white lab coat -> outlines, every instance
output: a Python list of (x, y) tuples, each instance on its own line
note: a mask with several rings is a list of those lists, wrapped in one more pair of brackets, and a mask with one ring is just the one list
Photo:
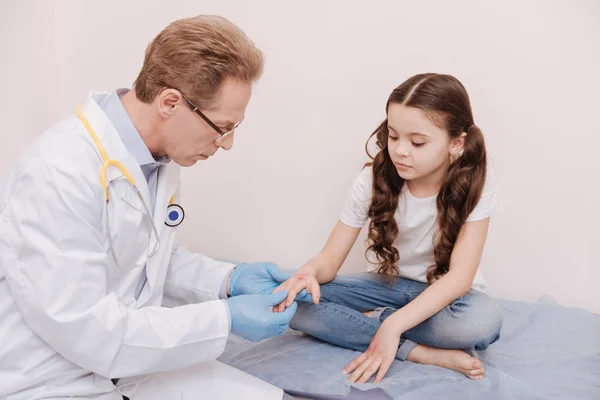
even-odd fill
[[(180, 168), (173, 162), (160, 167), (156, 200), (153, 216), (160, 239), (160, 250), (147, 263), (147, 282), (138, 300), (133, 297), (143, 266), (122, 270), (114, 263), (107, 241), (104, 211), (106, 205), (100, 180), (101, 159), (88, 133), (78, 118), (73, 116), (44, 132), (20, 158), (6, 179), (0, 193), (0, 398), (17, 399), (59, 398), (73, 396), (102, 399), (121, 399), (109, 378), (121, 378), (119, 385), (143, 380), (140, 387), (164, 375), (159, 372), (194, 368), (198, 371), (198, 364), (214, 360), (222, 353), (230, 331), (227, 305), (218, 296), (218, 291), (232, 265), (189, 252), (175, 243), (176, 228), (164, 225), (166, 210), (172, 195), (179, 202)], [(143, 206), (135, 194), (126, 185), (117, 185), (110, 193), (110, 221), (119, 261), (123, 266), (132, 266), (145, 251), (151, 228), (143, 224)], [(108, 118), (95, 101), (93, 93), (83, 107), (83, 113), (95, 130), (109, 157), (121, 162), (134, 178), (146, 204), (151, 205), (148, 188), (140, 167), (128, 152)], [(155, 398), (213, 398), (197, 384), (190, 386), (195, 393), (162, 393)], [(161, 307), (164, 295), (181, 303), (194, 303), (172, 308)], [(211, 382), (220, 377), (229, 386), (234, 385), (222, 371), (230, 367), (221, 365)], [(259, 386), (280, 399), (282, 391), (257, 380)], [(136, 385), (128, 385), (122, 389), (135, 400)], [(246, 385), (237, 397), (244, 398), (250, 392)], [(205, 369), (216, 365), (214, 361), (203, 364)], [(119, 172), (110, 168), (110, 178)]]

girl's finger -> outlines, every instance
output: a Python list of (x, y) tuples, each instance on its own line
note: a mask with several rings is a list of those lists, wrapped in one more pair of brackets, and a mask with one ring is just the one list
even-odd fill
[(377, 371), (380, 367), (382, 363), (382, 358), (380, 357), (374, 357), (373, 356), (374, 360), (365, 371), (362, 375), (358, 381), (360, 383), (366, 383)]
[(354, 371), (357, 366), (361, 364), (364, 360), (368, 358), (368, 354), (367, 353), (363, 353), (358, 357), (356, 358), (347, 366), (343, 369), (344, 374), (348, 374), (353, 371)]
[(375, 379), (374, 383), (379, 383), (385, 376), (392, 364), (394, 360), (392, 359), (390, 360), (383, 360), (382, 364), (379, 369), (379, 371)]
[(309, 293), (311, 293), (314, 304), (319, 304), (321, 292), (320, 294), (320, 286), (316, 279), (311, 282), (309, 289)]
[(348, 380), (352, 382), (356, 382), (363, 374), (368, 367), (374, 362), (374, 357), (367, 357), (354, 371), (351, 376)]

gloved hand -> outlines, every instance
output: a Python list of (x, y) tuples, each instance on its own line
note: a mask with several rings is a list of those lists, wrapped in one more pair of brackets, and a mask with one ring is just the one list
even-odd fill
[[(253, 294), (270, 294), (282, 283), (289, 279), (291, 275), (280, 271), (276, 264), (269, 262), (260, 262), (251, 264), (241, 264), (236, 267), (231, 274), (230, 279), (230, 292), (231, 296), (235, 296)], [(294, 299), (298, 301), (312, 301), (312, 296), (302, 289)]]
[(266, 309), (280, 303), (286, 299), (287, 295), (287, 291), (282, 291), (275, 294), (263, 295), (242, 295), (229, 298), (227, 301), (229, 307), (231, 319), (231, 328), (232, 332), (247, 339), (255, 342), (259, 341), (282, 334), (288, 327), (291, 320), (295, 313), (297, 306), (295, 302), (283, 312), (279, 313), (274, 313)]

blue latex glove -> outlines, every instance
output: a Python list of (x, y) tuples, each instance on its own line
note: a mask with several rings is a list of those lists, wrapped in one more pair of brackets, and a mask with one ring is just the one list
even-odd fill
[(242, 295), (229, 298), (227, 301), (229, 307), (231, 319), (231, 328), (232, 332), (247, 339), (255, 342), (279, 335), (286, 331), (292, 318), (297, 310), (297, 303), (295, 302), (283, 312), (279, 313), (274, 313), (266, 308), (279, 304), (287, 298), (287, 292), (283, 291), (275, 294), (263, 295)]
[[(236, 267), (231, 274), (230, 281), (230, 290), (231, 296), (235, 296), (253, 294), (270, 294), (282, 283), (291, 277), (291, 274), (284, 273), (278, 268), (276, 264), (269, 262), (259, 262), (251, 264), (241, 264)], [(301, 290), (294, 300), (312, 302), (312, 296), (305, 290)]]

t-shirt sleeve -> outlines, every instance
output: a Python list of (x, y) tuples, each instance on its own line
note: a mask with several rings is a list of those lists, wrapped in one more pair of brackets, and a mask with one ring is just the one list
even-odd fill
[(503, 208), (500, 199), (500, 188), (494, 174), (489, 168), (486, 177), (486, 181), (480, 199), (478, 203), (467, 219), (467, 222), (477, 221), (485, 219), (498, 212), (503, 211)]
[(345, 224), (351, 227), (362, 228), (368, 219), (368, 211), (370, 206), (372, 189), (372, 167), (366, 167), (362, 171), (355, 180), (349, 194), (345, 205), (340, 215), (340, 220)]

